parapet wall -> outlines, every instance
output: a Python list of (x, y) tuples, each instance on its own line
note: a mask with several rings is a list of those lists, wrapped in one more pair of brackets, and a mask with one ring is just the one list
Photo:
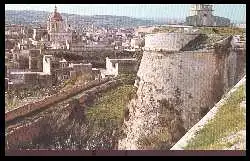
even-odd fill
[(62, 91), (58, 93), (51, 96), (46, 97), (40, 100), (26, 104), (22, 106), (16, 108), (5, 113), (5, 121), (7, 122), (19, 117), (23, 116), (42, 108), (45, 108), (50, 105), (58, 102), (69, 97), (78, 93), (82, 91), (90, 88), (101, 84), (106, 82), (110, 79), (109, 78), (105, 78), (101, 80), (96, 80), (92, 81), (87, 84), (79, 85), (73, 87), (65, 91)]
[(154, 34), (147, 34), (145, 37), (145, 45), (144, 49), (147, 50), (158, 51), (156, 50), (163, 51), (178, 51), (184, 47), (187, 43), (196, 38), (199, 34), (195, 34), (189, 33), (191, 34), (183, 33), (158, 33)]

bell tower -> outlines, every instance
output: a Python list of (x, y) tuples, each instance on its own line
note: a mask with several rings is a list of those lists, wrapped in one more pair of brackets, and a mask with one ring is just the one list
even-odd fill
[(58, 13), (57, 6), (55, 6), (54, 10), (49, 16), (47, 22), (48, 37), (50, 42), (52, 42), (52, 48), (63, 48), (66, 44), (66, 40), (68, 40), (69, 44), (72, 40), (72, 33), (69, 27), (67, 27), (67, 19), (65, 24), (64, 20), (59, 12)]
[(48, 19), (47, 26), (48, 31), (53, 32), (57, 32), (55, 33), (62, 31), (64, 27), (63, 24), (63, 20), (61, 15), (59, 15), (61, 14), (57, 12), (57, 8), (55, 5), (54, 12), (51, 13)]
[(213, 5), (209, 4), (193, 4), (191, 8), (190, 15), (191, 16), (197, 16), (198, 18), (196, 24), (199, 26), (212, 26), (214, 25), (213, 14)]

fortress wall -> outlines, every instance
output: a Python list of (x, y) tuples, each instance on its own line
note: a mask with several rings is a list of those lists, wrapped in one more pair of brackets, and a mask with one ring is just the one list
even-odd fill
[(194, 39), (199, 35), (197, 34), (192, 34), (174, 33), (159, 33), (155, 34), (149, 34), (145, 36), (145, 50), (155, 50), (159, 49), (165, 51), (163, 50), (177, 51), (184, 47), (187, 43)]
[[(216, 53), (212, 50), (207, 52), (186, 52), (171, 54), (164, 54), (156, 52), (145, 52), (137, 75), (140, 79), (139, 86), (137, 94), (140, 95), (146, 94), (144, 88), (145, 83), (152, 84), (150, 88), (156, 100), (174, 98), (176, 89), (180, 91), (180, 95), (179, 99), (183, 103), (175, 107), (182, 109), (184, 114), (190, 113), (190, 116), (185, 117), (184, 125), (186, 129), (190, 128), (194, 121), (199, 121), (200, 116), (195, 113), (200, 113), (201, 108), (208, 108), (214, 105), (226, 91), (232, 87), (242, 77), (236, 76), (237, 64), (237, 52), (224, 53)], [(149, 63), (151, 67), (149, 70)]]
[(239, 81), (244, 75), (246, 72), (246, 50), (245, 48), (241, 48), (239, 49), (235, 49), (231, 51), (232, 53), (232, 54), (236, 55), (236, 65), (235, 76), (234, 81), (235, 83)]
[[(119, 142), (119, 149), (132, 149), (134, 150), (143, 148), (138, 145), (138, 140), (143, 137), (153, 134), (161, 128), (160, 119), (159, 117), (161, 112), (160, 107), (161, 107), (160, 100), (166, 100), (169, 108), (173, 107), (172, 112), (176, 111), (168, 116), (169, 120), (166, 126), (169, 128), (169, 134), (173, 139), (169, 142), (173, 143), (179, 140), (181, 136), (204, 116), (215, 103), (219, 101), (223, 94), (237, 83), (245, 73), (245, 51), (233, 51), (224, 49), (222, 50), (211, 50), (184, 52), (178, 52), (172, 53), (162, 52), (144, 51), (139, 70), (137, 74), (138, 78), (138, 84), (137, 99), (131, 101), (128, 106), (129, 110), (129, 120), (125, 122), (125, 132), (128, 136)], [(178, 124), (177, 127), (173, 124)]]

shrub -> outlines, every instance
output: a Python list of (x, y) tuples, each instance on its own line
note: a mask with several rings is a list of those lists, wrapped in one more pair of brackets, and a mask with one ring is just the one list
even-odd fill
[(171, 147), (170, 144), (169, 139), (168, 128), (164, 127), (166, 128), (163, 127), (156, 133), (145, 136), (146, 135), (141, 136), (137, 141), (137, 143), (140, 147), (141, 149), (156, 150), (167, 150)]

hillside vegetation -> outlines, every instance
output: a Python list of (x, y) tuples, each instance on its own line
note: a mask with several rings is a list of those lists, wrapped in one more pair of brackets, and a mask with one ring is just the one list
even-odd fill
[[(55, 110), (47, 117), (43, 126), (47, 133), (38, 137), (33, 139), (32, 143), (22, 143), (19, 147), (23, 149), (31, 148), (38, 149), (57, 149), (90, 150), (99, 150), (103, 149), (108, 150), (112, 150), (117, 149), (118, 143), (119, 138), (123, 136), (122, 127), (123, 121), (125, 117), (125, 113), (126, 105), (130, 102), (128, 101), (136, 96), (136, 87), (132, 86), (135, 78), (135, 74), (129, 74), (127, 75), (122, 75), (117, 78), (121, 81), (119, 85), (105, 92), (98, 93), (98, 97), (94, 99), (93, 103), (83, 104), (72, 104), (69, 106), (62, 104), (58, 104), (58, 106), (55, 106)], [(78, 110), (72, 116), (72, 108)]]
[(223, 36), (238, 35), (243, 35), (245, 33), (245, 29), (234, 27), (200, 27), (197, 29), (199, 29), (201, 33), (206, 34), (215, 34)]

